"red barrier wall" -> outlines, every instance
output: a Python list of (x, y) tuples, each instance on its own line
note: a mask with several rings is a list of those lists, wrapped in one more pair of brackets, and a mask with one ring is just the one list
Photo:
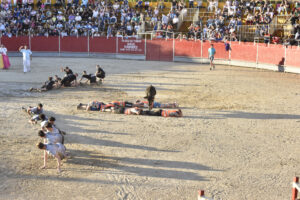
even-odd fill
[(158, 39), (156, 40), (147, 40), (146, 49), (146, 60), (169, 61), (173, 61), (173, 41), (171, 40), (162, 40)]
[(9, 38), (4, 36), (5, 37), (1, 37), (1, 44), (2, 44), (6, 47), (8, 51), (18, 51), (20, 46), (24, 46), (25, 45), (29, 46), (29, 37), (27, 36), (22, 36)]
[(117, 38), (118, 40), (118, 53), (131, 54), (140, 54), (144, 55), (145, 53), (145, 42), (144, 40), (130, 39)]
[(299, 49), (296, 47), (289, 47), (286, 49), (286, 53), (285, 64), (287, 66), (300, 67), (300, 49)]
[(61, 47), (61, 52), (88, 52), (87, 41), (88, 41), (87, 37), (75, 37), (69, 36), (71, 37), (61, 37), (61, 43), (60, 41)]
[[(285, 48), (281, 45), (269, 45), (261, 44), (253, 45), (253, 43), (245, 43), (231, 42), (231, 60), (250, 62), (256, 62), (257, 50), (258, 48), (258, 63), (266, 64), (281, 65), (296, 67), (300, 67), (300, 49), (296, 47), (287, 47), (285, 56)], [(90, 52), (105, 53), (117, 53), (134, 54), (145, 54), (144, 40), (126, 39), (119, 38), (118, 45), (118, 49), (116, 49), (116, 38), (97, 37), (93, 38), (81, 37), (63, 37), (60, 42), (62, 52), (88, 52), (88, 46), (87, 42), (89, 41)], [(19, 47), (25, 45), (30, 46), (28, 42), (31, 42), (31, 51), (58, 52), (59, 48), (59, 37), (33, 37), (29, 40), (28, 36), (11, 37), (1, 37), (1, 43), (5, 45), (9, 51), (18, 51)], [(173, 40), (155, 39), (157, 40), (147, 40), (146, 53), (146, 60), (173, 61)], [(201, 57), (201, 42), (199, 41), (175, 40), (175, 56), (190, 57)], [(214, 43), (214, 45), (216, 52), (215, 58), (228, 60), (229, 56), (229, 52), (226, 51), (224, 43)], [(208, 58), (208, 49), (210, 46), (210, 42), (202, 42), (202, 54), (203, 58)]]
[[(215, 59), (221, 59), (228, 60), (229, 58), (229, 51), (226, 51), (225, 47), (225, 43), (221, 42), (217, 42), (219, 43), (212, 43), (214, 44), (214, 48), (216, 49)], [(208, 54), (208, 49), (206, 49), (206, 50)]]
[(108, 37), (110, 38), (104, 37), (96, 37), (92, 38), (89, 38), (89, 42), (90, 52), (101, 53), (116, 53), (116, 38)]
[(279, 65), (279, 64), (284, 62), (285, 52), (285, 50), (282, 45), (269, 45), (269, 47), (264, 44), (258, 44), (258, 63), (268, 64), (272, 64)]
[(175, 56), (190, 57), (201, 57), (201, 41), (195, 41), (179, 40), (175, 40)]
[(40, 36), (31, 38), (31, 50), (34, 51), (43, 51), (48, 52), (46, 51), (54, 52), (58, 52), (59, 50), (59, 37), (45, 37)]
[(231, 60), (243, 61), (250, 62), (256, 62), (257, 50), (257, 46), (252, 43), (244, 43), (232, 42), (231, 45)]

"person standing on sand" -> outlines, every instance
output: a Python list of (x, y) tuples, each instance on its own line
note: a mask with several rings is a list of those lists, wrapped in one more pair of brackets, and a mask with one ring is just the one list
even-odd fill
[(7, 48), (3, 45), (1, 45), (0, 48), (0, 54), (2, 54), (3, 64), (3, 69), (9, 69), (10, 65), (10, 63), (9, 59), (7, 55)]
[(19, 49), (19, 50), (23, 55), (23, 61), (24, 73), (29, 72), (31, 71), (30, 66), (30, 60), (32, 60), (32, 56), (31, 58), (32, 53), (30, 49), (27, 49), (29, 48), (25, 45), (26, 46), (21, 46)]
[(213, 64), (214, 58), (214, 54), (215, 56), (216, 51), (213, 44), (211, 44), (211, 46), (208, 50), (209, 57), (210, 63), (210, 70), (211, 70), (215, 69), (215, 65)]
[(156, 92), (156, 90), (154, 86), (150, 85), (151, 86), (147, 87), (145, 93), (146, 91), (146, 96), (144, 98), (148, 100), (149, 105), (149, 109), (150, 111), (153, 107), (153, 103), (155, 98)]

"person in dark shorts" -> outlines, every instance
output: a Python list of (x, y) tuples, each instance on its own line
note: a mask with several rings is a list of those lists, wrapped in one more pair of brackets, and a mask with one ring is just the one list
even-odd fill
[(146, 92), (146, 96), (144, 98), (148, 100), (149, 104), (149, 109), (150, 111), (153, 107), (153, 103), (155, 98), (156, 92), (156, 90), (154, 86), (150, 85), (151, 86), (147, 87)]
[(30, 91), (35, 91), (40, 92), (52, 90), (54, 88), (55, 82), (54, 82), (52, 77), (49, 77), (47, 81), (45, 82), (41, 88), (31, 88)]
[(74, 74), (70, 74), (64, 77), (61, 81), (60, 86), (69, 87), (73, 86), (72, 85), (76, 86), (77, 84), (77, 80), (78, 74), (76, 73)]
[(96, 71), (95, 75), (98, 79), (99, 77), (100, 82), (104, 82), (103, 81), (105, 77), (105, 74), (104, 70), (99, 66), (101, 65), (96, 65)]
[(87, 79), (85, 83), (89, 83), (87, 82), (91, 83), (89, 84), (96, 83), (96, 76), (92, 74), (87, 74), (87, 72), (85, 71), (83, 71), (83, 74), (79, 81), (80, 84), (81, 80), (85, 78), (86, 79)]
[(146, 110), (141, 112), (141, 115), (154, 116), (161, 116), (162, 110), (163, 109), (160, 109), (155, 111), (151, 110), (152, 111)]

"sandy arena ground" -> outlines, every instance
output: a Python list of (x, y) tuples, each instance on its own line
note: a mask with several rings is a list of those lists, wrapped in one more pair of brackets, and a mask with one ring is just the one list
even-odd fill
[[(32, 62), (32, 73), (22, 74), (22, 58), (11, 58), (12, 68), (8, 71), (0, 70), (0, 199), (88, 199), (113, 200), (118, 199), (167, 200), (196, 199), (198, 189), (204, 189), (207, 195), (215, 199), (232, 200), (286, 200), (291, 198), (291, 183), (294, 176), (300, 173), (300, 135), (298, 131), (300, 127), (300, 97), (299, 82), (300, 75), (218, 65), (216, 71), (209, 71), (209, 67), (205, 65), (178, 63), (99, 59), (67, 58), (34, 58)], [(92, 100), (100, 100), (107, 102), (114, 100), (132, 100), (143, 98), (145, 88), (150, 84), (156, 86), (158, 92), (156, 98), (160, 102), (178, 102), (183, 111), (184, 118), (170, 118), (139, 116), (131, 116), (94, 112), (76, 111), (76, 105), (81, 102), (86, 103)], [(37, 135), (40, 126), (27, 124), (28, 118), (21, 110), (21, 106), (35, 105), (39, 102), (43, 103), (46, 114), (55, 116), (59, 127), (67, 132), (65, 139), (66, 146), (72, 157), (63, 161), (62, 174), (57, 173), (55, 159), (49, 159), (48, 170), (39, 169), (43, 164), (43, 152), (34, 145), (41, 140)], [(26, 89), (39, 86), (51, 75), (64, 75), (58, 70), (62, 64), (70, 66), (76, 73), (86, 69), (90, 72), (94, 72), (96, 64), (101, 64), (106, 72), (107, 77), (103, 86), (71, 88), (42, 93), (28, 93)]]

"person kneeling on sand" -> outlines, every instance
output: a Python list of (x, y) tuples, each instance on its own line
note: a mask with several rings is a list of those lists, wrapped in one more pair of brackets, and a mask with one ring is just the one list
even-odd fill
[(54, 82), (52, 77), (49, 77), (48, 79), (41, 88), (32, 88), (28, 91), (35, 91), (40, 92), (52, 90), (54, 88), (55, 82)]
[(39, 136), (43, 138), (44, 138), (44, 142), (48, 144), (54, 144), (59, 143), (64, 144), (64, 139), (62, 135), (58, 133), (52, 134), (48, 132), (45, 133), (44, 131), (40, 130), (38, 133)]
[(55, 75), (54, 78), (54, 83), (55, 81), (54, 87), (57, 88), (61, 85), (62, 78), (61, 80), (60, 76), (59, 78), (58, 75)]
[(47, 164), (48, 154), (53, 156), (56, 158), (57, 162), (57, 168), (58, 172), (61, 172), (61, 160), (65, 158), (67, 156), (66, 151), (66, 149), (64, 145), (60, 143), (52, 144), (45, 144), (40, 142), (40, 143), (37, 144), (37, 147), (42, 150), (45, 150), (44, 155), (44, 165), (40, 168), (45, 169)]
[(80, 84), (82, 79), (87, 79), (85, 83), (88, 83), (89, 81), (90, 84), (97, 83), (96, 80), (96, 76), (92, 74), (87, 74), (87, 72), (85, 71), (83, 71), (83, 74), (79, 81)]
[(95, 76), (99, 79), (100, 83), (102, 83), (105, 77), (105, 71), (99, 66), (101, 65), (96, 65), (96, 71)]
[(77, 80), (78, 74), (76, 73), (74, 74), (69, 74), (66, 76), (61, 80), (60, 87), (63, 87), (61, 86), (66, 87), (77, 86)]

